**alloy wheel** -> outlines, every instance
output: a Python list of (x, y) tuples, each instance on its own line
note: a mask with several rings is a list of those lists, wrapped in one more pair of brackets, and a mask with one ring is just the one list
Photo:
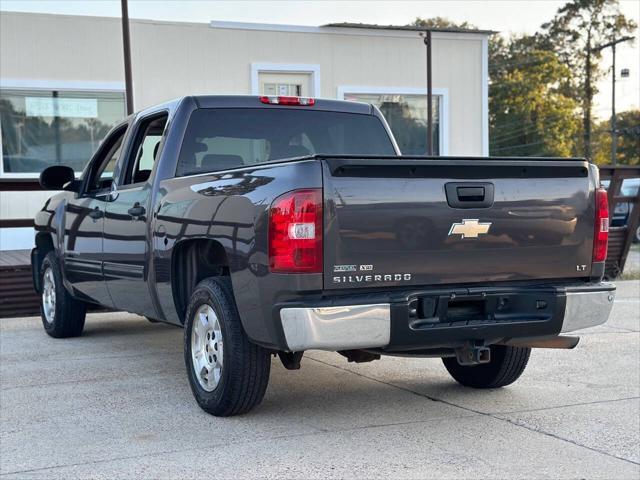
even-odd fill
[(42, 301), (44, 316), (47, 323), (52, 324), (55, 319), (56, 296), (55, 287), (55, 280), (53, 271), (49, 266), (45, 271), (43, 277), (43, 282)]
[(208, 392), (212, 391), (218, 386), (222, 374), (223, 362), (223, 340), (220, 322), (213, 308), (207, 304), (203, 304), (196, 312), (192, 320), (191, 343), (191, 347), (192, 365), (197, 379), (201, 387)]

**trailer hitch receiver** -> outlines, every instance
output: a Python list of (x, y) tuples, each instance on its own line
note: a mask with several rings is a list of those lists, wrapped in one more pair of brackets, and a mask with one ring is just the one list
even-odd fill
[(491, 359), (491, 352), (490, 348), (483, 346), (470, 345), (465, 347), (456, 349), (455, 352), (458, 363), (463, 366), (469, 366), (489, 363)]

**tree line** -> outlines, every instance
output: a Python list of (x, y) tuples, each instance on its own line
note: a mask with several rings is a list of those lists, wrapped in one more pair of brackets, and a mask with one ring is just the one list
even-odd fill
[[(596, 83), (609, 72), (608, 65), (603, 65), (600, 46), (625, 36), (634, 35), (638, 25), (620, 12), (618, 0), (571, 0), (559, 9), (553, 18), (541, 25), (535, 34), (512, 35), (508, 38), (496, 33), (489, 38), (489, 102), (490, 154), (496, 156), (583, 156), (601, 164), (611, 163), (611, 134), (610, 119), (596, 120), (592, 114), (593, 99), (598, 92)], [(640, 109), (617, 113), (617, 161), (622, 164), (640, 164)], [(472, 29), (476, 27), (468, 22), (456, 23), (441, 17), (417, 18), (411, 25), (429, 28), (452, 28)]]

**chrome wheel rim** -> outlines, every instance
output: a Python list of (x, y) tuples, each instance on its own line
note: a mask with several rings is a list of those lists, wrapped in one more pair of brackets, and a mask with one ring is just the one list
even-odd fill
[(56, 296), (55, 289), (55, 281), (52, 269), (49, 267), (45, 271), (43, 277), (42, 305), (45, 319), (49, 324), (53, 323), (55, 319)]
[(191, 344), (192, 367), (200, 385), (203, 389), (209, 392), (214, 390), (217, 386), (221, 377), (223, 365), (223, 340), (220, 322), (216, 314), (210, 305), (206, 304), (200, 307), (196, 312), (192, 321)]

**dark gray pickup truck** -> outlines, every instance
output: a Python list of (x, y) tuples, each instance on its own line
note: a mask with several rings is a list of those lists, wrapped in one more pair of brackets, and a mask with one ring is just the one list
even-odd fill
[(272, 355), (278, 355), (287, 369), (298, 369), (305, 349), (337, 351), (350, 361), (367, 362), (388, 354), (441, 358), (455, 381), (474, 388), (497, 388), (514, 382), (525, 369), (532, 348), (574, 348), (579, 338), (561, 334), (606, 322), (612, 305), (616, 287), (602, 282), (608, 232), (607, 196), (599, 186), (597, 167), (580, 159), (402, 157), (384, 119), (377, 109), (367, 104), (291, 97), (200, 96), (183, 98), (132, 115), (109, 133), (78, 180), (68, 166), (52, 166), (40, 175), (45, 189), (61, 189), (36, 216), (36, 247), (31, 254), (35, 287), (41, 295), (42, 322), (47, 333), (54, 337), (78, 336), (83, 329), (87, 304), (97, 304), (185, 327), (184, 350), (189, 383), (201, 408), (217, 416), (245, 413), (260, 402), (266, 392)]

